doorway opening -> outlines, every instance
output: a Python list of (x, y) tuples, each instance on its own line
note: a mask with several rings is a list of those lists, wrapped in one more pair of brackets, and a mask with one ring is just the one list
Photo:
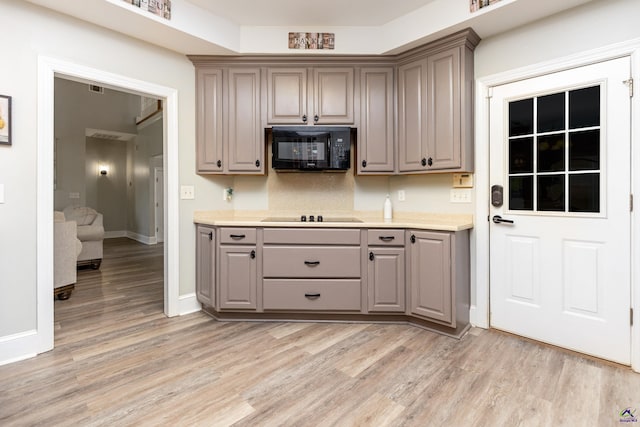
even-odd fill
[(37, 240), (37, 323), (34, 350), (39, 353), (52, 349), (54, 328), (52, 291), (53, 285), (53, 222), (54, 200), (53, 194), (54, 182), (54, 85), (56, 77), (88, 84), (92, 83), (107, 88), (115, 88), (129, 93), (161, 99), (164, 107), (162, 112), (164, 133), (163, 149), (164, 191), (164, 275), (164, 315), (173, 316), (180, 314), (178, 247), (178, 130), (177, 93), (175, 89), (128, 77), (48, 57), (40, 57), (38, 61), (38, 139), (37, 148), (38, 160), (37, 186), (38, 192), (37, 225), (39, 230)]

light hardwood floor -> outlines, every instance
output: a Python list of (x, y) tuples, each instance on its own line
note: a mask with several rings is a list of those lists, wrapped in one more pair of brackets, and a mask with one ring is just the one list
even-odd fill
[(105, 258), (100, 271), (81, 270), (76, 288), (69, 301), (55, 301), (55, 349), (36, 358), (0, 367), (0, 426), (69, 426), (188, 425), (211, 426), (443, 426), (559, 426), (620, 426), (620, 410), (640, 408), (640, 376), (626, 368), (493, 331), (474, 329), (460, 341), (406, 325), (299, 323), (221, 323), (201, 313), (168, 319), (163, 315), (162, 246), (145, 246), (126, 239), (105, 240)]

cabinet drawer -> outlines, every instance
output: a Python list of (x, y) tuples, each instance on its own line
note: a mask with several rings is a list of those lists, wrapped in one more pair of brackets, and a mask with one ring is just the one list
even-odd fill
[(308, 278), (360, 278), (360, 247), (301, 246), (264, 246), (263, 251), (263, 277)]
[(404, 246), (404, 241), (405, 235), (404, 230), (394, 229), (369, 229), (368, 232), (368, 246)]
[(219, 239), (220, 243), (231, 244), (255, 244), (257, 239), (257, 232), (255, 228), (230, 228), (226, 227), (220, 229), (220, 237)]
[(264, 244), (328, 244), (351, 245), (360, 245), (360, 229), (336, 229), (320, 228), (316, 229), (276, 228), (264, 228)]
[(330, 311), (361, 311), (361, 280), (273, 280), (265, 279), (263, 283), (263, 306), (265, 310), (307, 310)]

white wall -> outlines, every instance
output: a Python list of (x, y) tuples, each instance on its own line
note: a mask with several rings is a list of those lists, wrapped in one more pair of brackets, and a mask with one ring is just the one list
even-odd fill
[[(0, 0), (4, 33), (11, 35), (11, 42), (5, 44), (0, 72), (0, 94), (13, 96), (13, 147), (0, 146), (0, 183), (5, 185), (5, 203), (0, 205), (0, 293), (0, 338), (34, 329), (36, 325), (36, 208), (38, 202), (36, 193), (37, 147), (37, 65), (39, 56), (47, 56), (176, 89), (179, 94), (179, 170), (181, 183), (196, 185), (196, 195), (221, 194), (221, 188), (213, 181), (195, 175), (195, 83), (193, 66), (186, 57), (49, 11), (25, 2), (10, 0)], [(192, 222), (193, 210), (220, 209), (219, 198), (198, 197), (195, 201), (185, 201), (180, 204), (180, 259), (170, 261), (180, 265), (180, 294), (184, 295), (194, 291), (195, 235)]]

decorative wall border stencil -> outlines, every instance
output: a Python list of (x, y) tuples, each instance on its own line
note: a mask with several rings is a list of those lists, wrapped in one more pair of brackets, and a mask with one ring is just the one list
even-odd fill
[(0, 95), (0, 144), (5, 145), (12, 145), (11, 118), (11, 96)]
[(335, 33), (317, 33), (295, 32), (289, 32), (288, 39), (288, 45), (289, 49), (307, 49), (311, 50), (320, 49), (335, 49)]
[(153, 14), (164, 18), (170, 21), (171, 17), (171, 0), (122, 0), (126, 2), (149, 12)]
[(482, 8), (492, 5), (502, 0), (469, 0), (470, 4), (470, 12), (475, 12)]

